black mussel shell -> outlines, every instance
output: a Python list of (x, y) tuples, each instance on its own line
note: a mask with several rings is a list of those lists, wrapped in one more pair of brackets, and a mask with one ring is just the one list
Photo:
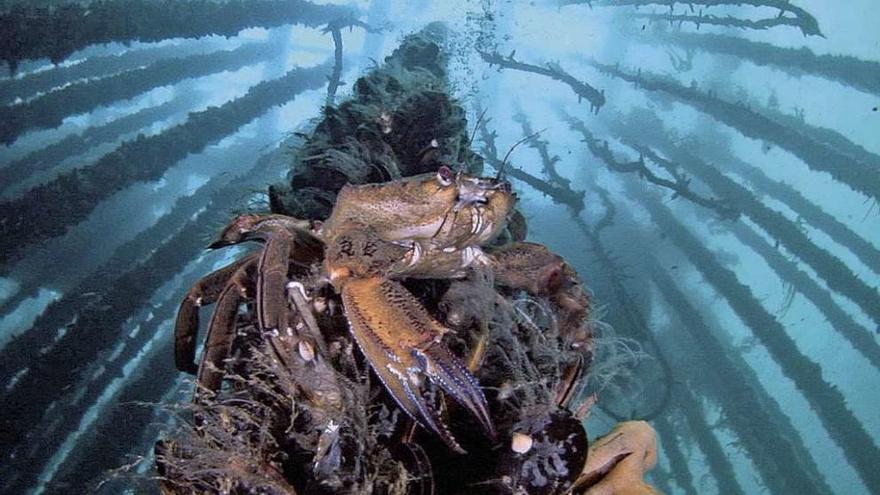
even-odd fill
[[(519, 489), (531, 494), (539, 495), (561, 493), (570, 487), (581, 472), (585, 464), (589, 444), (585, 429), (581, 423), (567, 410), (561, 409), (549, 410), (539, 407), (526, 412), (527, 416), (514, 424), (508, 438), (507, 448), (502, 451), (500, 465), (501, 469), (500, 476), (514, 490)], [(531, 440), (529, 449), (522, 452), (515, 452), (512, 447), (513, 434), (523, 435)]]

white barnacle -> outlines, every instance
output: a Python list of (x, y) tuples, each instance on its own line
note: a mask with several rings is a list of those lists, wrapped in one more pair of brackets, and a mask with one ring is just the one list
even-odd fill
[(388, 134), (392, 132), (392, 116), (388, 112), (384, 111), (379, 114), (378, 120), (383, 134)]
[(308, 362), (312, 361), (315, 357), (315, 352), (313, 347), (310, 343), (305, 340), (300, 340), (297, 347), (299, 355), (304, 361)]
[(328, 306), (326, 298), (322, 297), (316, 297), (313, 302), (313, 308), (315, 312), (320, 314), (327, 310)]
[(505, 381), (500, 387), (498, 393), (498, 400), (506, 400), (512, 397), (514, 393), (514, 387), (509, 381)]
[(305, 287), (301, 282), (291, 281), (286, 286), (286, 288), (289, 292), (294, 290), (298, 290), (302, 296), (305, 301), (310, 301), (311, 299), (307, 296)]
[(409, 377), (410, 382), (417, 388), (420, 388), (424, 382), (422, 373), (418, 369), (408, 368), (407, 370)]
[(534, 442), (531, 436), (523, 433), (518, 432), (514, 432), (512, 436), (511, 445), (511, 449), (515, 452), (520, 454), (524, 454), (529, 451), (532, 447)]
[(334, 341), (329, 344), (329, 351), (331, 355), (337, 355), (342, 351), (343, 347), (342, 343), (338, 341)]
[(412, 266), (416, 265), (421, 258), (422, 254), (422, 248), (420, 244), (416, 242), (413, 242), (411, 248), (411, 258), (407, 266), (413, 267)]

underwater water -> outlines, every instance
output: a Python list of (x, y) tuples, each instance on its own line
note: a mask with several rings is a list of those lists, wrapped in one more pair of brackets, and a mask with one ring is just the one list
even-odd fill
[[(585, 423), (591, 439), (627, 419), (646, 419), (659, 435), (658, 462), (645, 480), (669, 494), (880, 494), (880, 110), (880, 42), (876, 1), (766, 0), (735, 1), (539, 0), (292, 2), (281, 0), (166, 2), (192, 14), (162, 17), (139, 1), (104, 0), (91, 8), (138, 30), (138, 38), (124, 38), (111, 20), (78, 32), (65, 22), (24, 24), (18, 1), (3, 1), (0, 46), (9, 71), (0, 78), (0, 416), (0, 493), (158, 493), (153, 476), (153, 445), (176, 421), (164, 406), (190, 400), (193, 378), (174, 369), (174, 316), (188, 288), (202, 276), (235, 260), (238, 251), (204, 249), (235, 213), (267, 206), (266, 187), (288, 177), (279, 144), (310, 128), (328, 101), (328, 81), (340, 69), (335, 101), (349, 96), (356, 78), (388, 56), (406, 35), (438, 20), (448, 27), (449, 83), (474, 133), (473, 151), (501, 159), (512, 148), (506, 167), (532, 240), (563, 256), (589, 288), (601, 325), (592, 369), (597, 401)], [(78, 2), (41, 0), (35, 18), (56, 16)], [(323, 29), (335, 19), (346, 19), (341, 30)], [(244, 11), (217, 11), (224, 4), (244, 6)]]

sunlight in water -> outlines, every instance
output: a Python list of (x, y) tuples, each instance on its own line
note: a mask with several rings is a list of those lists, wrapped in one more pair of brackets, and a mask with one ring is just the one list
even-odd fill
[(0, 3), (0, 58), (6, 67), (0, 91), (0, 493), (138, 493), (240, 492), (415, 493), (615, 493), (880, 495), (880, 393), (880, 138), (880, 44), (875, 1), (557, 0), (262, 0), (162, 1), (7, 0)]

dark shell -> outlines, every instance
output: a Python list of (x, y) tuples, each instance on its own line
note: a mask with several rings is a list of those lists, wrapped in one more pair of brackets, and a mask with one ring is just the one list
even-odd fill
[(532, 415), (514, 424), (511, 434), (518, 433), (529, 435), (533, 441), (531, 448), (522, 454), (512, 451), (510, 443), (512, 437), (508, 436), (506, 448), (501, 454), (499, 477), (513, 490), (520, 488), (531, 494), (545, 494), (560, 493), (568, 489), (580, 473), (586, 461), (588, 442), (586, 432), (581, 424), (569, 411), (562, 409), (550, 411), (535, 408)]

